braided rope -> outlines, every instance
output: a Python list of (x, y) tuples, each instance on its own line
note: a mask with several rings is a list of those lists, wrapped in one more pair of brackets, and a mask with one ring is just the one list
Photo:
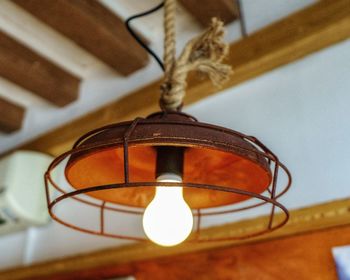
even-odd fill
[(222, 61), (228, 53), (228, 45), (223, 42), (224, 32), (223, 22), (215, 18), (213, 18), (209, 27), (203, 34), (194, 38), (188, 42), (178, 59), (175, 58), (176, 49), (175, 44), (175, 20), (176, 0), (165, 0), (164, 26), (165, 36), (164, 58), (165, 72), (165, 80), (161, 87), (161, 92), (160, 105), (163, 110), (168, 111), (175, 111), (181, 109), (187, 85), (186, 80), (187, 76), (190, 71), (196, 71), (208, 76), (215, 86), (219, 86), (227, 80), (232, 71), (231, 66), (222, 63)]
[(164, 0), (164, 32), (165, 36), (164, 41), (164, 61), (165, 73), (165, 77), (170, 76), (175, 62), (176, 50), (176, 33), (175, 26), (176, 4), (176, 0)]

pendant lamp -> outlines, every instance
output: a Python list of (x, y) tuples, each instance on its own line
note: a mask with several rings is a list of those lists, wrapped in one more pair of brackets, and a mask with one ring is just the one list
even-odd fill
[[(201, 122), (191, 116), (181, 112), (183, 98), (185, 93), (187, 72), (195, 70), (205, 74), (216, 84), (224, 82), (232, 69), (221, 62), (227, 53), (227, 45), (222, 42), (223, 34), (223, 23), (214, 18), (208, 30), (187, 44), (179, 58), (175, 60), (175, 0), (166, 0), (164, 3), (149, 11), (130, 18), (128, 24), (130, 20), (154, 11), (164, 6), (165, 47), (164, 60), (165, 79), (161, 89), (160, 106), (162, 111), (154, 113), (147, 117), (110, 125), (89, 132), (76, 141), (72, 149), (56, 158), (49, 167), (45, 175), (46, 191), (49, 212), (52, 218), (66, 226), (83, 232), (110, 237), (142, 241), (149, 240), (163, 246), (174, 246), (184, 241), (191, 242), (202, 242), (236, 240), (257, 236), (279, 228), (285, 224), (289, 217), (288, 211), (278, 200), (291, 186), (291, 176), (288, 170), (279, 160), (277, 156), (256, 138), (233, 130)], [(244, 212), (270, 206), (266, 225), (257, 227), (247, 231), (228, 232), (220, 236), (214, 236), (204, 228), (214, 221), (233, 222), (244, 216)], [(283, 180), (279, 182), (278, 173), (284, 173)], [(62, 207), (70, 207), (68, 211), (58, 210)], [(274, 219), (276, 212), (280, 212), (278, 219)], [(136, 36), (129, 25), (129, 30)]]

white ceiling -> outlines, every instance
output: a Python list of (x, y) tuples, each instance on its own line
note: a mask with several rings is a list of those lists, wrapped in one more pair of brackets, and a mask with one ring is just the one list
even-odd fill
[[(350, 96), (350, 39), (332, 47), (280, 68), (190, 106), (184, 110), (194, 115), (203, 121), (228, 127), (257, 137), (278, 154), (280, 158), (291, 170), (294, 181), (292, 189), (282, 200), (290, 209), (350, 196), (349, 179), (348, 172), (350, 164), (350, 149), (346, 148), (350, 141), (349, 112)], [(9, 136), (0, 136), (0, 149), (5, 150), (22, 141), (46, 130), (48, 126), (55, 126), (68, 120), (66, 115), (77, 116), (117, 98), (134, 88), (155, 78), (161, 74), (154, 62), (145, 69), (140, 71), (126, 80), (113, 74), (90, 77), (83, 85), (79, 101), (65, 109), (56, 109), (41, 101), (34, 100), (26, 101), (29, 106), (29, 113), (25, 131)], [(122, 244), (122, 241), (83, 234), (66, 228), (56, 223), (52, 223), (47, 226), (0, 238), (0, 268), (27, 263), (31, 263)], [(253, 31), (308, 4), (314, 1), (296, 1), (270, 0), (271, 6), (266, 10), (266, 1), (244, 0), (244, 11), (246, 15), (248, 31)], [(102, 0), (112, 6), (121, 3), (119, 13), (123, 16), (136, 11), (137, 0), (122, 1)], [(154, 40), (158, 38), (155, 34), (160, 34), (162, 28), (152, 28), (152, 20), (142, 25), (141, 31)], [(229, 26), (231, 39), (239, 38), (237, 23)], [(30, 122), (37, 125), (33, 128), (27, 127)], [(190, 33), (195, 31), (196, 25)], [(251, 215), (261, 214), (256, 212)]]
[[(2, 0), (0, 4), (0, 29), (14, 37), (67, 70), (84, 79), (81, 85), (79, 100), (63, 108), (58, 108), (31, 93), (0, 77), (0, 96), (27, 107), (26, 119), (22, 130), (11, 134), (0, 134), (0, 153), (4, 152), (40, 135), (86, 113), (117, 99), (131, 91), (160, 77), (161, 72), (154, 61), (144, 68), (127, 78), (121, 77), (114, 71), (74, 43), (8, 0)], [(298, 0), (292, 1), (270, 0), (271, 4), (266, 10), (266, 2), (260, 1), (249, 1), (243, 0), (243, 11), (245, 15), (248, 34), (298, 9), (315, 2), (315, 0)], [(162, 54), (163, 45), (162, 20), (162, 12), (160, 11), (145, 18), (136, 20), (135, 27), (139, 30), (150, 40), (152, 48), (158, 53)], [(101, 2), (123, 18), (148, 9), (158, 4), (157, 0), (101, 0)], [(177, 23), (178, 33), (178, 50), (180, 50), (184, 43), (201, 29), (195, 20), (183, 9), (179, 6)], [(238, 22), (228, 25), (227, 40), (231, 41), (238, 40), (241, 36)]]

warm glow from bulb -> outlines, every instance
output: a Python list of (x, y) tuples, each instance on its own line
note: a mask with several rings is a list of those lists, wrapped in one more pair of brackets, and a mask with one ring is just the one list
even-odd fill
[[(193, 225), (193, 217), (192, 212), (183, 197), (183, 187), (156, 187), (156, 193), (154, 198), (146, 208), (143, 217), (143, 226), (145, 233), (150, 240), (159, 245), (164, 246), (174, 246), (184, 241), (191, 233)], [(181, 177), (171, 173), (165, 174), (157, 178), (157, 182), (182, 182)]]

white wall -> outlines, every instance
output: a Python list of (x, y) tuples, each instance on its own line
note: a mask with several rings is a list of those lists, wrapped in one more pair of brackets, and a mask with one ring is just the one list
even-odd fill
[(280, 160), (285, 163), (293, 174), (293, 188), (282, 200), (290, 207), (300, 207), (329, 200), (350, 196), (350, 145), (350, 40), (349, 40), (314, 54), (304, 59), (275, 70), (267, 74), (199, 102), (186, 110), (205, 122), (209, 122), (228, 127), (249, 134), (254, 135), (279, 155)]

